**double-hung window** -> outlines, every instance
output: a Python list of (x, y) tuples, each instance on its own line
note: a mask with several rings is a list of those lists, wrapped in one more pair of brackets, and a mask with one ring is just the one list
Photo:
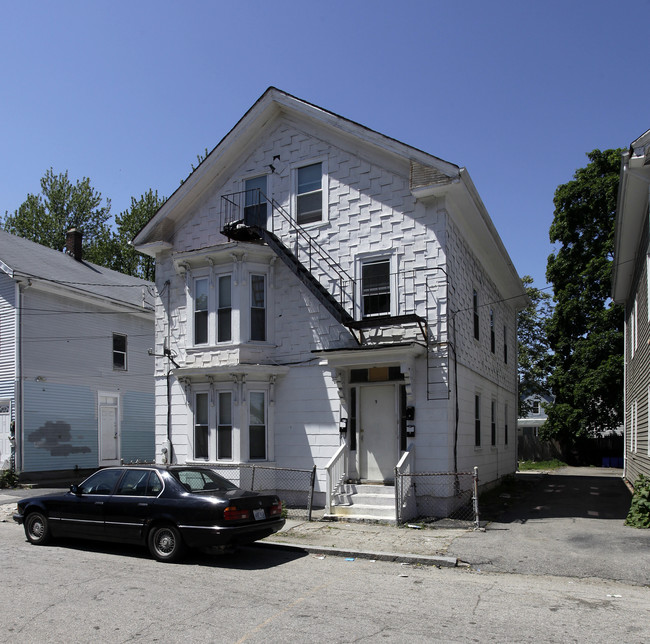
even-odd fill
[(217, 316), (217, 338), (218, 342), (228, 342), (232, 340), (232, 282), (231, 275), (223, 275), (218, 278), (218, 290), (217, 299), (218, 303)]
[(252, 460), (265, 460), (267, 457), (267, 451), (266, 398), (266, 393), (262, 391), (251, 391), (249, 394), (249, 458)]
[(490, 344), (491, 352), (495, 354), (495, 332), (494, 311), (490, 308)]
[(298, 224), (304, 224), (322, 221), (323, 195), (323, 176), (322, 163), (320, 162), (297, 168), (296, 173), (296, 219)]
[(475, 446), (480, 448), (481, 442), (481, 427), (480, 412), (481, 404), (480, 395), (476, 394), (475, 397), (475, 412), (474, 416), (475, 424)]
[(391, 311), (391, 293), (390, 260), (387, 258), (364, 261), (361, 267), (361, 271), (363, 314), (364, 317), (383, 315), (389, 315)]
[(473, 290), (473, 318), (474, 338), (479, 341), (480, 331), (480, 321), (478, 309), (478, 294), (476, 290)]
[(232, 412), (232, 393), (228, 391), (223, 392), (218, 392), (218, 411), (217, 428), (217, 459), (222, 460), (229, 460), (233, 458), (232, 445), (233, 441)]
[(251, 288), (250, 293), (250, 337), (251, 341), (266, 341), (266, 279), (265, 275), (252, 274), (250, 284)]
[(507, 334), (507, 330), (505, 325), (504, 324), (503, 331), (503, 351), (504, 363), (507, 364), (508, 362), (508, 353)]
[(505, 403), (504, 414), (505, 423), (504, 424), (504, 443), (507, 447), (508, 443), (508, 414), (509, 410), (508, 403)]
[(244, 218), (246, 226), (257, 225), (266, 229), (267, 219), (267, 180), (266, 175), (245, 180), (245, 197)]
[(194, 459), (209, 459), (209, 444), (208, 440), (209, 434), (209, 394), (207, 393), (195, 393), (194, 420)]
[(193, 340), (195, 345), (208, 344), (208, 323), (209, 279), (207, 278), (198, 278), (194, 280), (193, 314), (194, 318), (193, 334)]
[(496, 401), (493, 400), (491, 403), (491, 445), (496, 446), (497, 437), (496, 424)]
[(127, 335), (113, 333), (113, 348), (112, 352), (113, 356), (113, 369), (116, 370), (126, 371), (127, 367)]

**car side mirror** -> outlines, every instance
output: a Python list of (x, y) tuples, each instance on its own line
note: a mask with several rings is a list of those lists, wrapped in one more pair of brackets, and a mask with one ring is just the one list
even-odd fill
[(74, 493), (73, 494), (79, 495), (82, 493), (81, 492), (78, 485), (77, 484), (74, 484), (70, 485), (70, 492)]

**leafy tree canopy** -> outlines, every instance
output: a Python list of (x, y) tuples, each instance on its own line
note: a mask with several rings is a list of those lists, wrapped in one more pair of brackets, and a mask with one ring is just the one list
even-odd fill
[(616, 201), (619, 181), (621, 150), (594, 150), (588, 154), (589, 165), (577, 170), (572, 181), (557, 187), (554, 199), (555, 211), (549, 239), (558, 245), (557, 250), (548, 257), (547, 278), (553, 286), (555, 306), (548, 323), (548, 338), (552, 353), (549, 383), (556, 402), (548, 408), (548, 419), (542, 430), (544, 437), (557, 437), (569, 443), (576, 438), (615, 428), (622, 423), (623, 369), (623, 311), (611, 302), (610, 295)]
[(115, 221), (117, 226), (116, 241), (116, 264), (120, 267), (115, 270), (152, 281), (155, 277), (155, 263), (153, 258), (140, 253), (131, 246), (130, 242), (164, 203), (164, 198), (159, 197), (157, 191), (150, 190), (137, 199), (132, 196), (130, 208), (116, 216)]
[[(521, 396), (529, 396), (535, 394), (547, 395), (549, 391), (548, 383), (550, 352), (546, 329), (547, 322), (552, 313), (551, 294), (532, 286), (533, 278), (527, 275), (521, 279), (532, 304), (518, 312), (518, 324), (517, 328), (518, 342), (518, 361), (519, 389)], [(519, 405), (519, 417), (525, 417), (531, 412), (531, 404), (523, 401), (520, 396)]]
[(57, 250), (64, 250), (67, 231), (74, 227), (82, 232), (84, 260), (127, 274), (149, 280), (154, 280), (154, 260), (137, 252), (130, 243), (138, 232), (164, 203), (164, 198), (158, 197), (158, 193), (150, 190), (137, 199), (131, 198), (131, 207), (115, 217), (114, 228), (110, 212), (110, 199), (102, 203), (102, 195), (91, 186), (87, 177), (72, 184), (66, 172), (57, 174), (50, 168), (41, 180), (41, 193), (28, 195), (26, 200), (13, 214), (5, 213), (3, 228), (9, 232)]
[(99, 264), (103, 264), (106, 243), (110, 237), (110, 230), (108, 222), (110, 217), (110, 202), (108, 198), (102, 205), (102, 195), (91, 186), (89, 178), (84, 178), (73, 184), (68, 177), (68, 171), (56, 175), (51, 167), (40, 180), (41, 190), (40, 194), (28, 194), (27, 199), (13, 214), (5, 213), (4, 230), (57, 250), (63, 250), (65, 246), (66, 232), (72, 228), (80, 230), (83, 234), (84, 255), (88, 260)]

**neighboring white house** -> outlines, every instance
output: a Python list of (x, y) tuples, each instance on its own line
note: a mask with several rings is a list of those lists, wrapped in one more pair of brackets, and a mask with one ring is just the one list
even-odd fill
[(524, 397), (524, 402), (529, 405), (529, 411), (527, 416), (518, 418), (517, 423), (518, 436), (525, 436), (538, 437), (540, 428), (543, 426), (547, 419), (547, 415), (545, 409), (545, 404), (551, 403), (551, 397), (535, 394)]
[(631, 143), (629, 151), (623, 152), (617, 205), (614, 264), (612, 279), (612, 300), (625, 306), (624, 393), (625, 423), (624, 440), (624, 477), (633, 484), (640, 474), (650, 478), (650, 434), (649, 429), (650, 389), (650, 237), (648, 228), (650, 177), (650, 130)]
[[(157, 459), (171, 455), (174, 462), (253, 463), (317, 469), (318, 502), (325, 500), (326, 466), (336, 453), (344, 480), (392, 483), (396, 464), (407, 452), (418, 472), (463, 472), (478, 466), (483, 484), (516, 470), (517, 377), (516, 310), (527, 302), (521, 281), (466, 170), (273, 88), (269, 88), (133, 240), (137, 249), (156, 258), (156, 353), (174, 359), (157, 358)], [(171, 374), (169, 416), (167, 401), (167, 371)]]
[(25, 476), (70, 472), (133, 460), (154, 460), (154, 403), (153, 358), (146, 353), (154, 341), (154, 284), (83, 261), (80, 236), (75, 230), (68, 234), (68, 253), (59, 252), (0, 230), (0, 464), (4, 469), (12, 464)]

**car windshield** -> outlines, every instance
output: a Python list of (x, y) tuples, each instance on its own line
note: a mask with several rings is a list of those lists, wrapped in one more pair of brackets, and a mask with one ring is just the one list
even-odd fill
[(172, 475), (189, 491), (195, 493), (220, 491), (220, 492), (237, 489), (237, 486), (215, 472), (208, 469), (196, 469), (188, 468), (186, 469), (177, 469), (171, 470)]

